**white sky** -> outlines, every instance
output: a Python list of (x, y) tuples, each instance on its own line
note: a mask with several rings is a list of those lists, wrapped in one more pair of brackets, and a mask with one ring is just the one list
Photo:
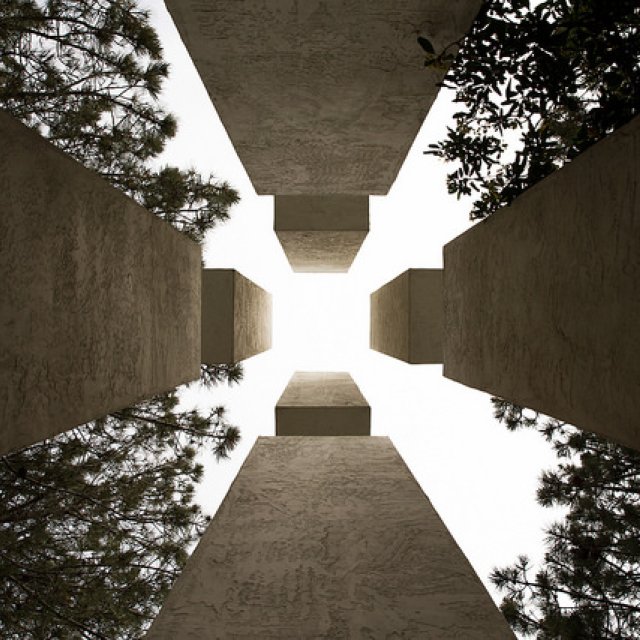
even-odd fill
[(388, 435), (494, 598), (500, 600), (487, 580), (492, 567), (510, 564), (521, 552), (538, 559), (542, 552), (543, 527), (554, 519), (554, 513), (535, 504), (535, 491), (540, 470), (553, 466), (555, 457), (541, 437), (533, 432), (510, 433), (493, 419), (489, 396), (443, 378), (441, 365), (409, 365), (369, 350), (369, 294), (407, 268), (442, 267), (442, 246), (470, 226), (467, 204), (445, 193), (446, 166), (421, 152), (443, 136), (453, 109), (449, 96), (441, 93), (422, 128), (388, 197), (371, 197), (370, 231), (348, 275), (293, 274), (273, 231), (273, 198), (256, 195), (161, 1), (146, 0), (140, 4), (150, 8), (172, 70), (162, 102), (179, 118), (179, 133), (162, 158), (165, 162), (213, 174), (231, 183), (240, 193), (242, 202), (232, 210), (232, 220), (209, 235), (204, 249), (206, 267), (233, 267), (273, 294), (273, 349), (244, 362), (244, 382), (233, 388), (220, 387), (204, 395), (188, 390), (184, 400), (204, 408), (221, 404), (227, 407), (229, 420), (241, 427), (242, 441), (229, 462), (209, 465), (198, 498), (207, 512), (214, 513), (258, 435), (274, 435), (274, 407), (294, 370), (349, 371), (372, 407), (372, 435)]

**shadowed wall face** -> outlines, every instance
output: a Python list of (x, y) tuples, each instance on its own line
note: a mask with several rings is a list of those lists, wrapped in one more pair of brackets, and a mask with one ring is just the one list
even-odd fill
[(330, 0), (259, 2), (252, 0), (166, 0), (166, 4), (204, 84), (258, 194), (387, 194), (435, 97), (445, 71), (424, 67), (424, 52), (417, 42), (418, 33), (430, 39), (437, 51), (458, 40), (467, 31), (480, 6), (480, 0), (376, 0)]
[(409, 269), (370, 295), (370, 348), (412, 364), (442, 364), (443, 315), (442, 269)]
[(444, 250), (445, 327), (444, 376), (608, 437), (640, 450), (640, 229), (640, 117), (632, 121), (517, 198), (511, 206), (500, 211), (450, 242)]
[(367, 196), (342, 195), (286, 196), (276, 195), (274, 199), (275, 207), (274, 229), (293, 270), (297, 272), (347, 272), (356, 256), (369, 230), (369, 200)]
[(270, 349), (272, 337), (272, 295), (233, 269), (204, 269), (202, 275), (202, 362), (209, 364), (224, 364), (235, 363)]
[(0, 331), (0, 453), (28, 445), (198, 378), (200, 363), (200, 247), (170, 227), (10, 116), (0, 112)]
[(499, 640), (515, 638), (457, 545), (387, 437), (261, 437), (257, 441), (220, 508), (174, 586), (147, 636), (148, 640), (200, 640), (204, 638), (231, 638), (297, 640), (304, 638), (432, 638), (436, 640)]
[(363, 436), (370, 435), (370, 407), (351, 377), (347, 372), (296, 372), (292, 377), (276, 406), (276, 436)]

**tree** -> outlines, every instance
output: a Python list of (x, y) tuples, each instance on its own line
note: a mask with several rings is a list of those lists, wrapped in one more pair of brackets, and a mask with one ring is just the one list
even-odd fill
[(54, 144), (89, 168), (93, 169), (148, 209), (199, 242), (209, 228), (228, 218), (229, 207), (238, 201), (238, 193), (226, 183), (203, 177), (193, 169), (185, 170), (170, 166), (155, 169), (151, 163), (163, 150), (166, 142), (177, 133), (176, 118), (161, 108), (157, 100), (170, 67), (162, 59), (162, 49), (157, 35), (149, 23), (148, 13), (137, 8), (134, 0), (4, 0), (0, 12), (0, 107), (37, 130)]
[(543, 506), (559, 506), (567, 509), (566, 517), (546, 529), (546, 550), (542, 566), (535, 571), (525, 555), (509, 567), (494, 569), (491, 579), (498, 588), (506, 592), (501, 609), (515, 630), (542, 640), (617, 640), (637, 638), (640, 630), (640, 453), (552, 419), (543, 419), (538, 414), (494, 398), (495, 416), (510, 429), (535, 428), (551, 443), (559, 459), (558, 469), (542, 473), (536, 499)]
[[(464, 107), (454, 116), (455, 124), (448, 129), (446, 138), (429, 146), (428, 153), (458, 165), (447, 179), (448, 191), (458, 196), (474, 196), (471, 218), (482, 218), (513, 201), (519, 194), (640, 113), (640, 6), (636, 0), (544, 0), (531, 9), (528, 0), (486, 0), (469, 34), (461, 42), (461, 49), (442, 85), (455, 90), (455, 101)], [(452, 47), (438, 53), (427, 53), (426, 65), (446, 63), (450, 59)]]
[(209, 520), (193, 502), (194, 487), (203, 474), (202, 465), (196, 462), (196, 453), (207, 446), (217, 458), (226, 456), (239, 440), (239, 431), (225, 421), (222, 407), (203, 417), (194, 411), (178, 411), (176, 394), (171, 392), (0, 458), (0, 635), (6, 639), (101, 638), (138, 638), (156, 612), (187, 559), (187, 548), (199, 538)]

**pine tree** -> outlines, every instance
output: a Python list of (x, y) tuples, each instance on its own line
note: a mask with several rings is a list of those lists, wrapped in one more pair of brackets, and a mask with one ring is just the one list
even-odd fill
[(506, 592), (501, 608), (514, 629), (542, 640), (617, 640), (637, 638), (640, 631), (640, 453), (552, 419), (545, 419), (530, 411), (494, 398), (495, 416), (510, 429), (535, 428), (551, 443), (559, 459), (558, 469), (542, 473), (536, 499), (542, 506), (566, 508), (566, 517), (546, 529), (546, 549), (542, 566), (535, 570), (526, 556), (522, 556), (511, 566), (494, 570), (491, 579), (498, 588)]
[(150, 25), (148, 13), (137, 8), (134, 0), (46, 0), (5, 0), (0, 7), (0, 107), (37, 130), (54, 144), (89, 168), (93, 169), (148, 209), (199, 242), (216, 223), (227, 219), (229, 209), (240, 197), (227, 183), (203, 177), (197, 171), (169, 166), (158, 169), (151, 165), (177, 131), (176, 118), (162, 109), (157, 100), (170, 67), (162, 58), (162, 49), (156, 33)]

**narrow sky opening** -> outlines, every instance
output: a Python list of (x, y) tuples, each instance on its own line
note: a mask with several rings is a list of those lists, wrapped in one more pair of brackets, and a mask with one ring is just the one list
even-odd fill
[(369, 323), (368, 294), (347, 274), (292, 274), (273, 295), (273, 349), (296, 370), (349, 370), (350, 366), (359, 359), (368, 348), (369, 334)]

